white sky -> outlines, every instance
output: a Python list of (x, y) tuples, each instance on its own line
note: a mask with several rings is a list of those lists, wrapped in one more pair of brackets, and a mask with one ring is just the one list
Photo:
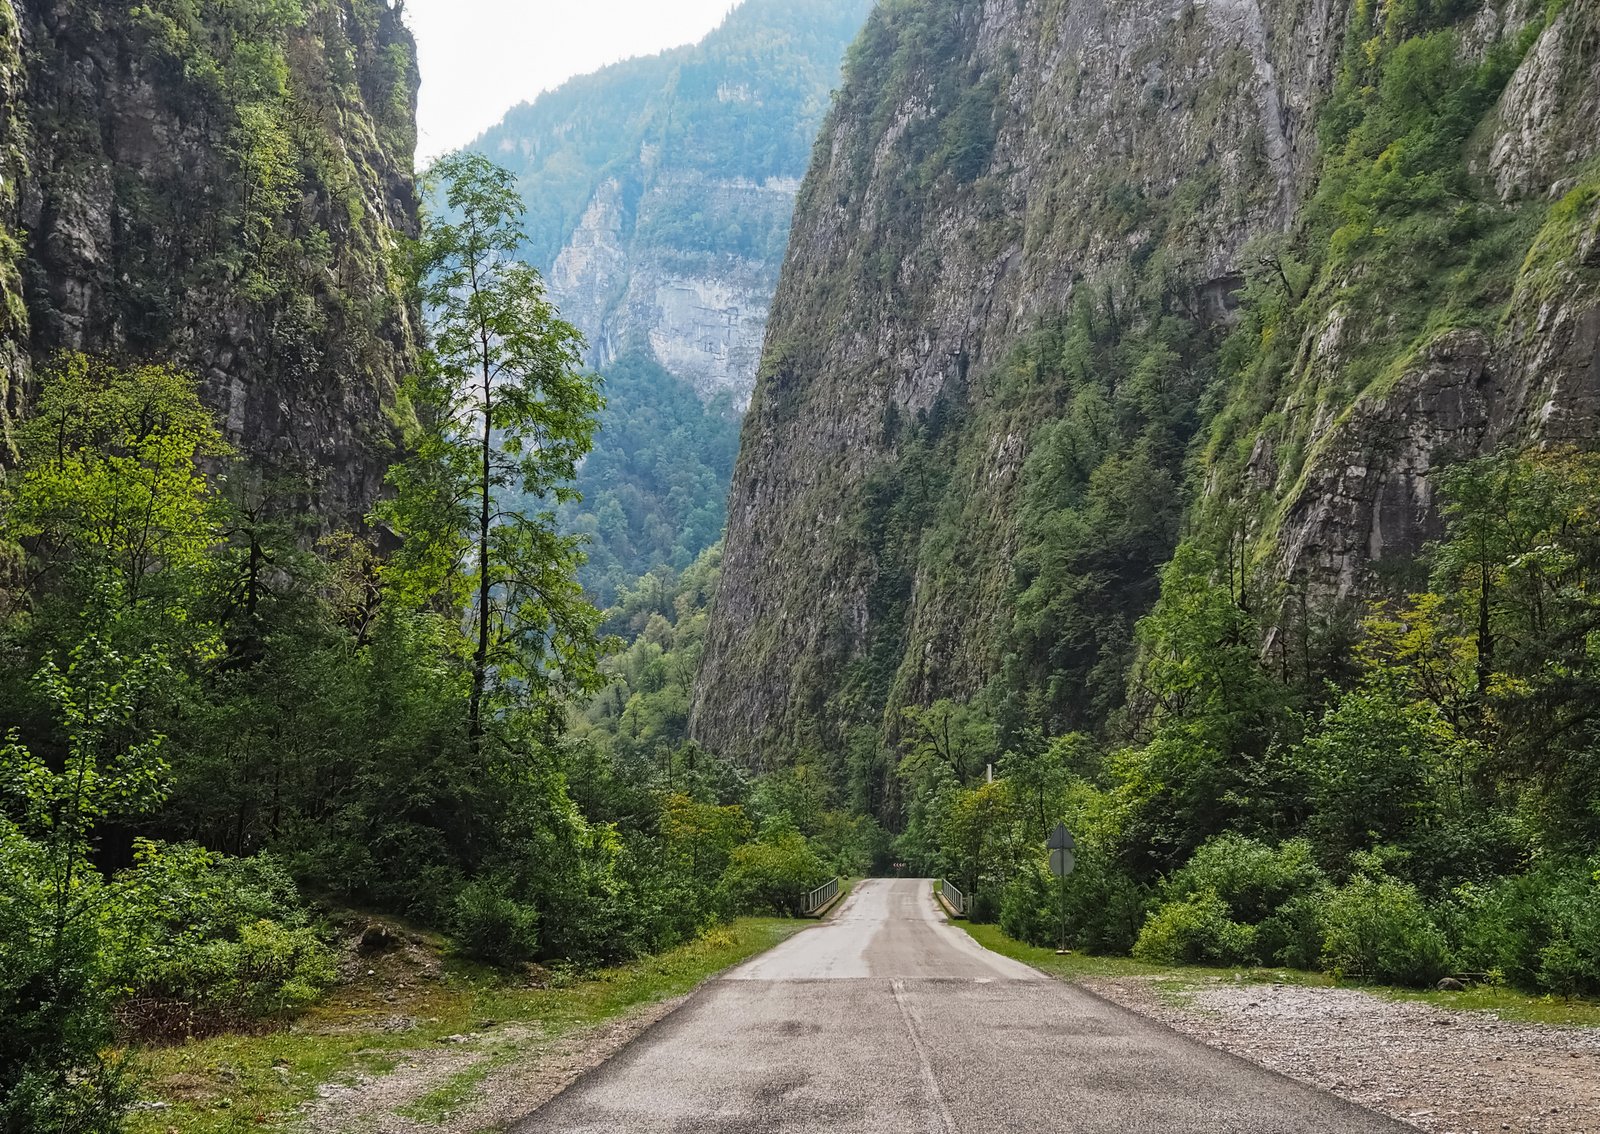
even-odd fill
[(419, 112), (419, 160), (428, 160), (467, 142), (497, 121), (510, 107), (570, 78), (619, 60), (699, 40), (722, 20), (736, 0), (405, 0), (406, 19), (417, 39), (422, 81)]

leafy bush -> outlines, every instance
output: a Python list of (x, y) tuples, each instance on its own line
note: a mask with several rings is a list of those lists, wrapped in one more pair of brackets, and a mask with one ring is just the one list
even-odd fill
[(1002, 906), (1002, 897), (997, 897), (993, 889), (986, 887), (977, 891), (971, 898), (970, 905), (966, 915), (971, 922), (991, 925), (1000, 919)]
[(1600, 993), (1600, 861), (1563, 860), (1544, 864), (1540, 869), (1484, 888), (1462, 887), (1447, 908), (1455, 917), (1461, 965), (1467, 969), (1500, 973), (1508, 982), (1526, 990), (1571, 995)]
[[(1131, 948), (1144, 921), (1148, 889), (1121, 871), (1111, 867), (1092, 844), (1080, 842), (1076, 869), (1066, 885), (1067, 941), (1072, 947), (1099, 954), (1126, 953)], [(1000, 898), (999, 923), (1007, 935), (1034, 945), (1055, 946), (1061, 937), (1061, 885), (1040, 861), (1027, 863), (1008, 883)]]
[(67, 743), (59, 758), (42, 759), (10, 733), (0, 741), (0, 1128), (8, 1132), (59, 1131), (65, 1134), (112, 1134), (133, 1096), (117, 1056), (110, 1055), (114, 985), (107, 973), (107, 886), (90, 861), (97, 824), (137, 817), (158, 801), (165, 767), (159, 738), (142, 733), (138, 702), (166, 671), (151, 656), (131, 660), (99, 638), (89, 637), (74, 647), (66, 672), (49, 662), (39, 668), (34, 685), (52, 705)]
[(1262, 962), (1300, 969), (1314, 969), (1320, 966), (1324, 945), (1323, 922), (1323, 908), (1330, 890), (1325, 885), (1290, 899), (1256, 927), (1257, 955)]
[(204, 1030), (227, 1026), (238, 1019), (300, 1008), (314, 1001), (336, 977), (331, 953), (311, 926), (294, 882), (272, 857), (233, 858), (190, 844), (167, 845), (141, 840), (135, 846), (135, 866), (115, 881), (109, 915), (113, 981), (136, 1002), (123, 1017), (140, 1030)]
[(1162, 905), (1147, 920), (1133, 948), (1133, 955), (1139, 959), (1162, 963), (1249, 964), (1256, 960), (1255, 928), (1231, 921), (1226, 903), (1213, 891), (1205, 890)]
[(498, 878), (472, 880), (457, 894), (454, 928), (460, 946), (467, 955), (499, 965), (508, 966), (528, 961), (536, 955), (539, 941), (537, 911), (513, 898), (505, 881)]
[(1174, 874), (1163, 889), (1163, 897), (1170, 900), (1208, 891), (1217, 895), (1228, 907), (1231, 919), (1257, 925), (1270, 917), (1288, 900), (1324, 885), (1325, 878), (1314, 862), (1311, 844), (1304, 839), (1291, 839), (1277, 847), (1230, 832), (1210, 840), (1197, 850), (1188, 863)]
[[(102, 966), (98, 918), (72, 919), (51, 947), (55, 924), (51, 871), (45, 848), (25, 836), (0, 813), (0, 1021), (0, 1129), (6, 1131), (72, 1131), (76, 1134), (113, 1134), (121, 1129), (121, 1117), (135, 1094), (116, 1063), (103, 1056), (112, 1039), (108, 989)], [(80, 876), (72, 897), (90, 908), (98, 907), (101, 884), (92, 872)]]
[(1044, 945), (1058, 939), (1061, 932), (1061, 917), (1058, 890), (1049, 884), (1053, 879), (1035, 863), (1030, 863), (1013, 878), (1003, 890), (1000, 902), (999, 923), (1001, 930), (1010, 937), (1034, 945)]
[(769, 913), (796, 916), (802, 912), (801, 905), (805, 895), (826, 880), (827, 872), (803, 836), (791, 831), (762, 841), (737, 847), (719, 886), (722, 908), (731, 913)]
[(1433, 983), (1447, 970), (1447, 942), (1414, 886), (1385, 877), (1359, 874), (1345, 886), (1329, 894), (1323, 913), (1324, 940), (1322, 960), (1329, 971), (1340, 977), (1358, 977), (1418, 987)]
[(1332, 868), (1339, 869), (1345, 858), (1378, 845), (1411, 848), (1434, 838), (1441, 817), (1438, 782), (1457, 755), (1450, 731), (1433, 705), (1408, 702), (1385, 682), (1372, 678), (1363, 687), (1347, 692), (1323, 716), (1316, 731), (1304, 742), (1298, 755), (1306, 773), (1313, 812), (1309, 828)]

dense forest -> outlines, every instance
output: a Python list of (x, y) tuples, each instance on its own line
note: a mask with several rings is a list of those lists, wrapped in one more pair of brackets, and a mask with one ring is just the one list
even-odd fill
[(690, 386), (648, 357), (634, 352), (607, 365), (602, 378), (605, 399), (593, 450), (581, 465), (574, 485), (581, 496), (558, 509), (562, 530), (587, 538), (587, 558), (578, 575), (595, 601), (603, 605), (618, 601), (623, 588), (660, 564), (683, 570), (720, 538), (725, 520), (725, 495), (738, 445), (740, 415), (727, 391), (704, 403)]

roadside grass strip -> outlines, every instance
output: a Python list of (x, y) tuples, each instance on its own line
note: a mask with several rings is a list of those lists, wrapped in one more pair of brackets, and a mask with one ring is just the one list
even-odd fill
[(587, 974), (552, 973), (541, 987), (524, 978), (447, 958), (440, 977), (394, 984), (369, 978), (336, 988), (327, 1000), (276, 1030), (255, 1034), (230, 1034), (132, 1052), (132, 1064), (142, 1079), (142, 1102), (129, 1119), (129, 1134), (235, 1134), (247, 1130), (292, 1130), (302, 1125), (304, 1105), (324, 1094), (381, 1078), (420, 1056), (437, 1057), (443, 1049), (460, 1055), (442, 1074), (422, 1078), (414, 1092), (390, 1092), (385, 1109), (425, 1126), (445, 1121), (463, 1110), (489, 1075), (527, 1053), (571, 1033), (604, 1023), (635, 1008), (687, 993), (709, 977), (766, 950), (813, 923), (805, 920), (743, 917), (668, 952)]
[(1506, 1021), (1600, 1027), (1600, 1002), (1525, 994), (1499, 985), (1478, 985), (1462, 991), (1415, 990), (1336, 979), (1326, 974), (1286, 968), (1248, 967), (1161, 966), (1121, 956), (1095, 956), (1076, 951), (1060, 956), (1051, 949), (1027, 945), (1005, 935), (997, 925), (953, 922), (988, 949), (1024, 963), (1063, 980), (1074, 981), (1114, 978), (1144, 978), (1163, 1001), (1177, 1007), (1185, 1006), (1195, 988), (1220, 981), (1354, 988), (1392, 1000), (1419, 1001), (1448, 1011), (1484, 1011)]

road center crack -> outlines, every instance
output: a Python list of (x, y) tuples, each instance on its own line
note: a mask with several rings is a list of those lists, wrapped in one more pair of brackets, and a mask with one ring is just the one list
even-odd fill
[(956, 1134), (956, 1126), (941, 1092), (926, 1048), (923, 1042), (905, 997), (904, 980), (892, 980), (892, 992), (919, 1060), (921, 1076), (927, 1096), (940, 1121), (940, 1128), (947, 1134)]

